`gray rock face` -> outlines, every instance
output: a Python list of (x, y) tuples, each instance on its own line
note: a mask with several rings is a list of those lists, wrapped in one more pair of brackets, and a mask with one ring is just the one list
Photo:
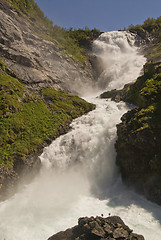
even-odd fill
[(97, 217), (96, 218), (92, 217), (89, 218), (87, 217), (80, 218), (78, 221), (78, 225), (74, 227), (63, 232), (60, 232), (54, 235), (47, 240), (117, 240), (121, 239), (128, 240), (144, 240), (144, 236), (132, 233), (133, 231), (126, 225), (124, 223), (120, 217), (116, 216), (112, 216), (107, 218)]
[(86, 63), (86, 66), (81, 66), (69, 59), (69, 57), (63, 55), (58, 47), (56, 43), (44, 40), (33, 33), (32, 27), (30, 21), (25, 21), (24, 17), (21, 17), (19, 13), (5, 2), (5, 0), (1, 0), (0, 5), (0, 56), (4, 57), (4, 62), (15, 71), (19, 78), (21, 80), (30, 88), (37, 90), (43, 87), (51, 87), (59, 90), (59, 89), (72, 92), (81, 92), (89, 86), (93, 84), (92, 68), (90, 62)]

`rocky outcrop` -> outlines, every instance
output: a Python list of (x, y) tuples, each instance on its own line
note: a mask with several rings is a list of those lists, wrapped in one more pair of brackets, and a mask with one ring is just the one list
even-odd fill
[(160, 149), (161, 138), (158, 134), (154, 134), (149, 128), (138, 131), (134, 131), (135, 127), (130, 124), (131, 119), (135, 117), (138, 111), (139, 110), (135, 109), (128, 112), (121, 118), (122, 122), (117, 125), (117, 132), (118, 138), (115, 145), (117, 154), (116, 162), (120, 169), (123, 181), (130, 187), (132, 187), (138, 192), (144, 195), (148, 199), (161, 205), (161, 160), (160, 162), (161, 156), (161, 147)]
[(122, 122), (117, 127), (117, 132), (118, 138), (116, 143), (117, 159), (117, 163), (120, 169), (123, 180), (127, 185), (133, 187), (138, 192), (144, 195), (148, 199), (161, 205), (161, 148), (160, 150), (161, 136), (160, 132), (161, 126), (161, 116), (160, 112), (161, 100), (161, 92), (160, 87), (161, 79), (160, 72), (161, 66), (160, 62), (154, 63), (148, 62), (144, 67), (144, 75), (138, 78), (136, 82), (130, 85), (123, 95), (122, 100), (132, 103), (138, 107), (127, 113), (121, 118)]
[(7, 66), (12, 67), (16, 74), (22, 82), (26, 84), (32, 90), (36, 91), (43, 87), (51, 87), (60, 90), (68, 91), (73, 92), (81, 91), (83, 85), (91, 85), (93, 81), (92, 68), (90, 63), (86, 62), (84, 66), (81, 66), (72, 60), (69, 55), (64, 55), (63, 51), (59, 48), (57, 44), (53, 42), (45, 40), (42, 38), (34, 34), (34, 27), (36, 28), (33, 23), (26, 20), (24, 16), (22, 17), (20, 13), (8, 4), (5, 0), (1, 0), (0, 5), (0, 55), (3, 59)]
[(65, 230), (67, 231), (60, 232), (54, 235), (47, 240), (100, 240), (113, 240), (117, 239), (117, 240), (121, 239), (128, 240), (144, 240), (144, 236), (136, 234), (126, 225), (124, 223), (121, 218), (116, 216), (106, 218), (99, 217), (95, 217), (97, 218), (91, 217), (90, 218), (86, 217), (80, 218), (78, 221), (78, 225), (70, 229)]
[(128, 88), (130, 85), (131, 84), (126, 84), (123, 89), (119, 90), (114, 89), (110, 91), (103, 92), (100, 96), (100, 98), (108, 99), (109, 98), (113, 101), (117, 102), (124, 101), (125, 95), (126, 97), (126, 93), (128, 89)]
[(144, 65), (144, 75), (139, 77), (136, 82), (125, 86), (122, 90), (114, 90), (101, 94), (100, 98), (110, 98), (117, 102), (122, 100), (137, 106), (132, 110), (123, 115), (121, 123), (117, 125), (117, 134), (118, 138), (115, 145), (116, 151), (117, 153), (116, 162), (120, 169), (121, 175), (124, 182), (127, 186), (131, 187), (143, 195), (148, 199), (161, 205), (161, 148), (160, 150), (161, 136), (160, 132), (161, 126), (161, 113), (160, 115), (161, 97), (160, 87), (161, 79), (160, 73), (161, 67), (161, 63), (159, 62), (155, 63), (149, 62)]

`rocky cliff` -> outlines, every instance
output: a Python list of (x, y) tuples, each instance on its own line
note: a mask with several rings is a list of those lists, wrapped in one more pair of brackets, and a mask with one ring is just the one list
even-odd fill
[(11, 6), (4, 0), (0, 1), (0, 56), (3, 57), (4, 62), (15, 71), (16, 74), (23, 83), (26, 84), (29, 89), (36, 91), (43, 87), (50, 87), (54, 88), (58, 90), (63, 90), (73, 92), (81, 92), (82, 86), (87, 85), (87, 86), (92, 85), (93, 81), (92, 68), (88, 61), (82, 66), (71, 60), (71, 56), (68, 54), (65, 55), (61, 48), (53, 41), (48, 41), (40, 37), (36, 33), (38, 32), (44, 34), (44, 28), (34, 22), (29, 18), (25, 15), (22, 16), (20, 12)]
[(153, 63), (151, 62), (144, 65), (144, 75), (138, 78), (136, 82), (125, 86), (123, 90), (115, 90), (102, 94), (101, 97), (106, 98), (111, 98), (116, 101), (122, 100), (126, 102), (134, 104), (136, 107), (132, 110), (128, 112), (121, 118), (122, 122), (117, 127), (117, 132), (118, 138), (115, 145), (117, 153), (117, 157), (116, 161), (120, 169), (123, 181), (129, 186), (134, 188), (138, 192), (145, 195), (148, 199), (161, 205), (161, 150), (160, 146), (161, 142), (161, 80), (161, 62)]
[(123, 181), (129, 186), (134, 188), (138, 192), (145, 195), (148, 199), (161, 205), (161, 160), (160, 162), (161, 156), (161, 151), (160, 147), (161, 139), (160, 133), (156, 134), (149, 129), (148, 128), (137, 131), (135, 131), (135, 127), (130, 123), (139, 115), (139, 110), (133, 110), (124, 115), (121, 119), (123, 121), (117, 127), (118, 141), (117, 139), (116, 145), (117, 157), (116, 161), (120, 169)]
[[(33, 1), (15, 1), (1, 0), (0, 3), (0, 199), (4, 199), (8, 194), (12, 194), (19, 178), (24, 178), (24, 175), (29, 174), (29, 180), (34, 175), (35, 171), (38, 171), (40, 167), (40, 161), (38, 157), (44, 146), (49, 143), (56, 137), (64, 133), (69, 129), (69, 125), (72, 120), (93, 109), (94, 105), (90, 104), (76, 96), (66, 94), (69, 93), (82, 93), (82, 90), (93, 84), (93, 73), (91, 64), (87, 56), (84, 57), (85, 61), (82, 63), (65, 50), (55, 39), (50, 32), (50, 27), (46, 27), (46, 23), (50, 25), (50, 21), (46, 19), (41, 11)], [(27, 9), (27, 3), (31, 3), (32, 15)], [(41, 15), (37, 22), (37, 13)], [(34, 5), (36, 10), (32, 9)]]
[(161, 77), (160, 73), (161, 67), (160, 62), (158, 63), (149, 63), (144, 66), (144, 75), (141, 77), (133, 84), (129, 87), (124, 95), (124, 101), (126, 101), (134, 104), (139, 107), (125, 114), (122, 118), (122, 123), (117, 126), (118, 139), (116, 143), (117, 159), (117, 163), (120, 167), (123, 179), (127, 184), (134, 187), (139, 192), (144, 194), (148, 199), (161, 205), (161, 150), (160, 146), (161, 142), (161, 116), (160, 112), (161, 100), (160, 96), (161, 87), (160, 89)]
[(47, 240), (100, 240), (113, 240), (117, 239), (132, 240), (144, 240), (144, 236), (136, 234), (123, 222), (121, 218), (116, 216), (111, 217), (104, 218), (100, 217), (96, 217), (96, 218), (92, 217), (88, 218), (89, 217), (80, 218), (78, 221), (78, 225), (74, 227), (63, 232), (60, 232), (54, 235)]

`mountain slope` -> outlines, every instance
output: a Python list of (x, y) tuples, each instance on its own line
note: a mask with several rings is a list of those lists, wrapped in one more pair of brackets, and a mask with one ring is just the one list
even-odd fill
[[(74, 93), (80, 91), (87, 85), (93, 83), (93, 76), (92, 67), (86, 55), (84, 55), (79, 46), (70, 38), (71, 46), (76, 46), (77, 50), (80, 54), (79, 56), (70, 54), (61, 41), (58, 43), (55, 37), (51, 37), (55, 30), (51, 30), (52, 24), (44, 15), (37, 5), (31, 0), (22, 1), (16, 0), (11, 1), (1, 0), (0, 5), (0, 102), (0, 198), (3, 199), (7, 194), (11, 194), (19, 178), (30, 172), (30, 176), (34, 175), (34, 171), (38, 171), (40, 167), (40, 161), (38, 157), (44, 146), (50, 143), (52, 139), (66, 132), (69, 128), (69, 123), (75, 118), (92, 110), (95, 106), (90, 104), (76, 96), (67, 94), (63, 91)], [(64, 33), (70, 35), (64, 30), (60, 30)], [(79, 59), (81, 54), (83, 60)], [(65, 43), (64, 35), (62, 38)], [(73, 41), (75, 45), (71, 45)]]
[(88, 51), (91, 46), (90, 44), (92, 40), (97, 38), (99, 36), (100, 32), (97, 28), (90, 30), (87, 27), (85, 30), (81, 29), (75, 30), (74, 31), (71, 29), (67, 30), (58, 26), (59, 25), (53, 25), (53, 22), (47, 18), (38, 6), (34, 1), (35, 0), (6, 0), (15, 8), (13, 9), (18, 10), (18, 14), (22, 15), (24, 20), (27, 20), (30, 24), (30, 26), (36, 35), (45, 39), (53, 42), (57, 44), (57, 46), (61, 48), (61, 52), (68, 55), (71, 59), (78, 61), (80, 64), (84, 64), (85, 61), (89, 59), (88, 55), (86, 54), (85, 47), (88, 47)]

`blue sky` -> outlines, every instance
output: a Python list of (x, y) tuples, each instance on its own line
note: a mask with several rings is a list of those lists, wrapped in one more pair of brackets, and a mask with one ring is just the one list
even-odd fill
[(76, 28), (83, 28), (87, 26), (91, 29), (96, 27), (102, 31), (107, 31), (123, 29), (131, 24), (142, 24), (148, 17), (152, 18), (156, 18), (161, 16), (161, 0), (35, 0), (35, 1), (43, 11), (48, 18), (52, 20), (56, 24), (67, 29), (71, 27)]

